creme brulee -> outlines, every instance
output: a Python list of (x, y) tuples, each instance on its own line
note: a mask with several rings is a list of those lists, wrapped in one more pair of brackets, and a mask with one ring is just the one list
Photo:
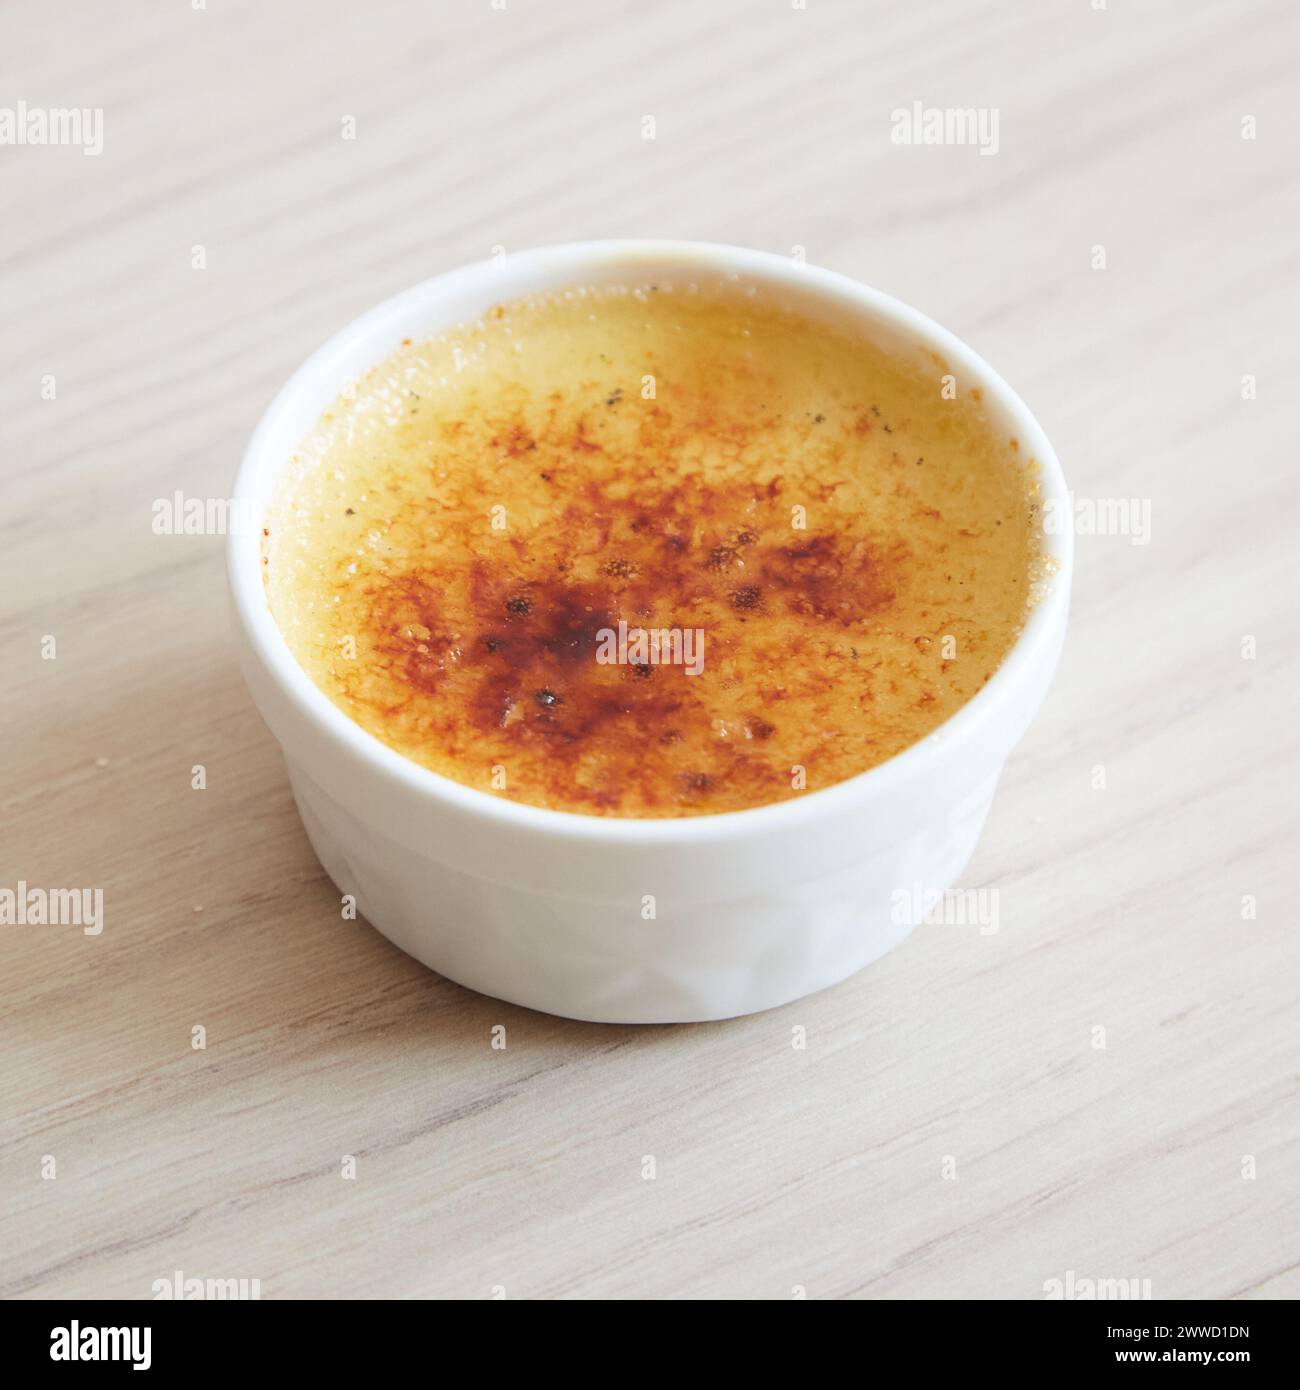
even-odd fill
[(822, 788), (882, 763), (939, 726), (987, 682), (1022, 628), (1043, 564), (1036, 541), (1036, 468), (986, 422), (977, 393), (944, 387), (944, 363), (905, 360), (733, 288), (659, 285), (566, 291), (500, 306), (480, 321), (400, 348), (337, 402), (294, 458), (268, 516), (262, 551), (269, 605), (295, 656), (317, 685), (362, 728), (417, 763), (468, 786), (542, 807), (601, 815), (663, 817), (740, 810)]

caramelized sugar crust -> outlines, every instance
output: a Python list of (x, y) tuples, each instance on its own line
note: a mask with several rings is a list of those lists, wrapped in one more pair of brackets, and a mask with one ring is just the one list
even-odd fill
[[(903, 361), (731, 288), (658, 287), (572, 292), (514, 303), (439, 339), (403, 346), (326, 415), (294, 461), (266, 524), (264, 569), (270, 606), (296, 657), (323, 691), (363, 728), (418, 763), (470, 786), (536, 805), (591, 814), (664, 817), (743, 809), (821, 788), (879, 764), (937, 727), (987, 682), (1021, 627), (1031, 592), (1034, 474), (989, 428), (975, 398), (942, 399), (943, 363)], [(631, 648), (627, 665), (602, 661), (620, 621), (637, 629), (697, 629), (704, 634), (700, 674)]]

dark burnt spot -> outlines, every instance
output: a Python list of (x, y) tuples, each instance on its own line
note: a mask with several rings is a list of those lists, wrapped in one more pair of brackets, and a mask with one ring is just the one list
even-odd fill
[(724, 546), (718, 546), (711, 551), (708, 558), (708, 565), (710, 569), (718, 571), (727, 570), (739, 557), (738, 551), (730, 547)]
[[(604, 669), (595, 659), (601, 631), (614, 623), (599, 590), (558, 578), (533, 584), (528, 620), (513, 630), (508, 640), (493, 635), (481, 646), (470, 646), (460, 673), (471, 678), (458, 709), (469, 725), (496, 726), (514, 745), (544, 739), (562, 766), (583, 756), (583, 750), (602, 745), (609, 722), (625, 717), (626, 705), (603, 697), (601, 675)], [(491, 595), (491, 580), (484, 580), (483, 600)], [(524, 713), (529, 706), (540, 716), (529, 720)], [(493, 654), (472, 659), (487, 647)], [(482, 610), (490, 614), (495, 604)]]
[(645, 678), (651, 676), (653, 668), (649, 664), (643, 663), (634, 663), (632, 668), (637, 676)]
[(529, 597), (525, 595), (515, 595), (506, 600), (505, 607), (508, 614), (515, 617), (521, 617), (529, 615), (532, 610), (532, 603)]
[(616, 625), (602, 598), (584, 587), (569, 587), (553, 597), (541, 615), (540, 646), (547, 654), (567, 662), (594, 661), (601, 632)]
[(751, 737), (761, 740), (765, 740), (771, 737), (775, 732), (774, 726), (765, 721), (754, 721), (747, 726)]
[(893, 593), (883, 585), (874, 557), (864, 541), (849, 544), (834, 535), (820, 534), (797, 543), (776, 547), (764, 554), (761, 570), (763, 585), (779, 593), (789, 612), (835, 620), (846, 626), (863, 620), (893, 601)]
[(750, 530), (741, 530), (736, 537), (736, 544), (743, 546), (747, 546), (755, 543), (758, 539), (757, 534)]
[[(457, 667), (458, 677), (469, 683), (459, 687), (469, 708), (462, 712), (471, 724), (480, 718), (485, 725), (505, 728), (513, 739), (525, 737), (531, 724), (523, 719), (521, 706), (531, 701), (547, 712), (547, 724), (559, 723), (553, 731), (583, 737), (592, 728), (586, 717), (590, 700), (600, 690), (602, 666), (596, 659), (603, 629), (615, 627), (604, 589), (559, 577), (531, 580), (525, 596), (516, 580), (508, 589), (485, 566), (475, 568), (471, 594), (470, 619), (479, 635), (459, 642), (464, 654)], [(494, 630), (492, 616), (504, 607), (513, 621), (507, 633)], [(578, 680), (577, 696), (571, 699), (570, 684)], [(520, 613), (519, 599), (527, 600), (527, 609)], [(507, 709), (507, 723), (501, 724), (501, 709)], [(596, 723), (602, 717), (598, 711), (591, 714)]]
[(757, 608), (761, 598), (761, 591), (757, 585), (745, 585), (733, 592), (730, 597), (731, 605), (739, 610), (749, 611)]

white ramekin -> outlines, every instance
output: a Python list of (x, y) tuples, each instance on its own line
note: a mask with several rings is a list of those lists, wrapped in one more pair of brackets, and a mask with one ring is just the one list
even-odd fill
[(1044, 538), (1057, 569), (1051, 588), (996, 674), (966, 706), (928, 737), (872, 771), (799, 798), (740, 812), (661, 820), (601, 818), (539, 809), (470, 789), (409, 761), (359, 728), (318, 689), (296, 662), (269, 611), (259, 563), (260, 521), (283, 468), (342, 389), (401, 343), (476, 317), (494, 304), (545, 289), (659, 279), (679, 284), (728, 274), (812, 315), (852, 319), (883, 344), (938, 353), (965, 392), (979, 386), (988, 415), (1040, 466), (1043, 499), (1070, 513), (1060, 465), (1042, 429), (1010, 387), (968, 347), (916, 310), (840, 275), (757, 251), (704, 243), (625, 241), (575, 244), (528, 251), (440, 275), (386, 301), (335, 336), (299, 369), (271, 403), (252, 437), (237, 480), (235, 514), (255, 519), (229, 538), (229, 575), (242, 664), (253, 699), (283, 749), (302, 821), (324, 868), (371, 923), (400, 948), (454, 981), (508, 1001), (580, 1020), (662, 1022), (726, 1018), (779, 1005), (842, 980), (897, 944), (910, 929), (898, 895), (948, 889), (972, 855), (1006, 757), (1040, 706), (1058, 659), (1066, 624), (1072, 557), (1069, 529)]

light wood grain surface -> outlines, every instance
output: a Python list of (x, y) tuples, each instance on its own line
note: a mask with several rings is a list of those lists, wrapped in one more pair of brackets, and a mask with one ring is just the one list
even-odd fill
[[(340, 4), (8, 2), (0, 105), (102, 108), (104, 150), (0, 146), (0, 376), (4, 505), (0, 511), (1, 885), (102, 886), (105, 928), (0, 927), (0, 1294), (149, 1296), (159, 1277), (259, 1278), (263, 1296), (904, 1297), (1039, 1297), (1053, 1277), (1147, 1278), (1156, 1297), (1298, 1295), (1296, 589), (1300, 12), (1293, 4), (1053, 3), (886, 4), (576, 0)], [(1079, 498), (1150, 502), (1151, 538), (1080, 535), (1072, 627), (1054, 692), (1010, 764), (966, 884), (1000, 890), (997, 933), (929, 926), (857, 979), (776, 1012), (716, 1026), (625, 1028), (567, 1023), (493, 1002), (431, 975), (339, 909), (293, 810), (280, 754), (245, 695), (228, 636), (221, 538), (153, 535), (155, 498), (227, 495), (245, 439), (273, 390), (327, 335), (397, 288), (504, 247), (628, 234), (695, 237), (806, 255), (915, 303), (985, 353), (1040, 415)], [(999, 151), (892, 144), (891, 111), (917, 103), (998, 110)]]

